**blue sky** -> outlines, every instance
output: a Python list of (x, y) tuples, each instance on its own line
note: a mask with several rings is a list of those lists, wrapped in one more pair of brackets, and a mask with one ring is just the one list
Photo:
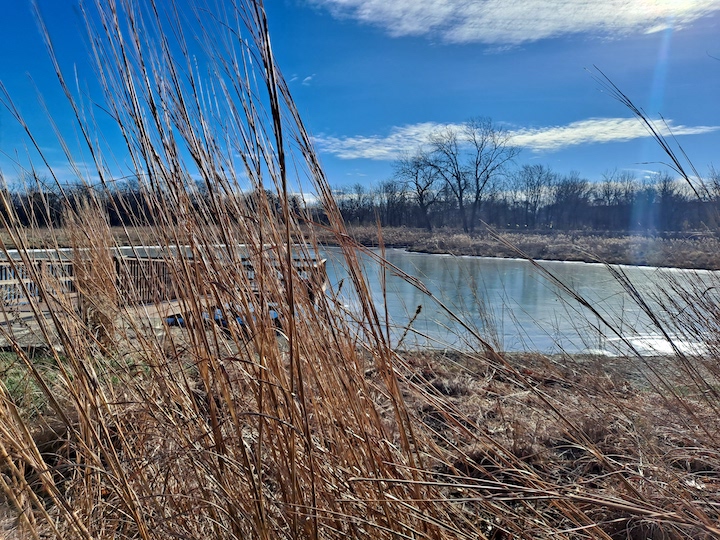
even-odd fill
[[(523, 148), (517, 163), (543, 163), (561, 174), (576, 170), (593, 181), (608, 169), (633, 170), (640, 178), (649, 171), (662, 169), (663, 156), (628, 110), (604, 92), (592, 75), (595, 65), (652, 117), (661, 114), (699, 170), (704, 173), (711, 163), (720, 168), (720, 0), (271, 0), (266, 3), (274, 50), (307, 127), (314, 137), (331, 185), (373, 184), (392, 176), (393, 162), (402, 151), (414, 151), (434, 129), (480, 116), (489, 118), (512, 135), (514, 143)], [(4, 15), (0, 20), (0, 78), (32, 126), (44, 126), (44, 111), (38, 106), (34, 86), (39, 88), (61, 129), (71, 122), (27, 0), (3, 0)], [(65, 68), (89, 75), (76, 0), (39, 0), (40, 5)], [(7, 178), (18, 173), (13, 156), (25, 154), (20, 130), (6, 110), (0, 112), (0, 167)], [(39, 142), (62, 170), (62, 156), (48, 132), (40, 128)], [(91, 78), (81, 84), (93, 93)]]

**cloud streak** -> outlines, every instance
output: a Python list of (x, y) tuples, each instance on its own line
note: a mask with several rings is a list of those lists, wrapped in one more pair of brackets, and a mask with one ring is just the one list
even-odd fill
[(321, 151), (334, 155), (339, 158), (348, 160), (355, 159), (367, 159), (383, 161), (390, 161), (396, 159), (404, 152), (412, 152), (426, 144), (431, 135), (447, 125), (427, 122), (399, 127), (393, 127), (387, 136), (365, 136), (339, 137), (320, 135), (315, 137), (315, 141)]
[[(591, 144), (619, 142), (627, 142), (632, 140), (651, 136), (645, 126), (635, 118), (594, 118), (571, 123), (567, 125), (532, 129), (521, 129), (510, 132), (514, 144), (520, 147), (527, 148), (533, 151), (556, 151), (572, 146)], [(720, 130), (720, 126), (675, 126), (669, 119), (664, 123), (656, 123), (656, 129), (664, 136), (676, 136), (704, 134)]]
[(392, 0), (309, 0), (315, 4), (327, 8), (336, 17), (350, 18), (382, 28), (392, 36), (436, 36), (450, 43), (518, 44), (575, 33), (609, 36), (656, 32), (671, 26), (681, 27), (720, 10), (720, 0)]
[[(649, 131), (635, 118), (592, 118), (560, 126), (506, 130), (513, 145), (535, 152), (554, 152), (573, 146), (619, 142), (625, 142), (650, 136)], [(366, 159), (381, 161), (393, 161), (405, 153), (411, 153), (426, 145), (431, 135), (445, 128), (462, 129), (460, 124), (441, 124), (429, 122), (392, 128), (388, 135), (340, 137), (321, 135), (315, 138), (316, 143), (321, 151), (335, 156), (343, 160)], [(678, 136), (704, 134), (720, 130), (720, 126), (692, 126), (674, 125), (669, 119), (665, 124), (657, 124), (658, 131), (665, 136), (673, 135)]]

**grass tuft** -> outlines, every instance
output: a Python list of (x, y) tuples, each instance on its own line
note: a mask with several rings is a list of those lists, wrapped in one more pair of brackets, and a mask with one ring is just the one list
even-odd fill
[[(710, 538), (718, 536), (718, 373), (711, 354), (700, 362), (679, 353), (661, 361), (640, 356), (616, 359), (636, 375), (628, 378), (593, 358), (503, 354), (468, 326), (468, 351), (395, 351), (375, 303), (386, 291), (370, 291), (358, 258), (360, 247), (349, 235), (272, 54), (262, 2), (241, 1), (214, 12), (202, 8), (180, 14), (170, 8), (133, 1), (99, 0), (83, 5), (104, 108), (126, 142), (124, 159), (142, 197), (122, 212), (129, 218), (118, 235), (104, 209), (117, 187), (96, 127), (58, 67), (58, 76), (76, 115), (77, 130), (93, 160), (91, 171), (79, 174), (80, 196), (47, 170), (64, 215), (64, 229), (23, 228), (12, 213), (2, 213), (5, 263), (23, 275), (20, 301), (3, 304), (0, 404), (0, 515), (5, 536), (22, 538), (494, 538)], [(334, 294), (316, 295), (294, 258), (320, 258), (321, 243), (304, 209), (289, 196), (295, 182), (312, 184), (329, 222), (324, 229), (338, 247), (361, 314), (352, 320)], [(662, 329), (673, 323), (715, 347), (717, 333), (700, 330), (718, 319), (713, 306), (695, 302), (706, 288), (668, 283), (686, 299), (683, 317), (652, 319)], [(59, 259), (66, 241), (72, 246), (73, 271), (35, 261), (29, 244), (38, 238)], [(2, 102), (33, 137), (6, 92)], [(228, 322), (225, 329), (211, 320), (217, 308)], [(648, 306), (629, 283), (622, 282), (640, 305)], [(146, 244), (158, 247), (152, 258), (143, 249)], [(122, 245), (131, 248), (122, 258), (114, 249)], [(185, 324), (170, 324), (174, 314), (181, 314)], [(45, 40), (57, 67), (50, 36)], [(417, 279), (405, 278), (429, 295)], [(52, 209), (40, 203), (39, 217)], [(378, 256), (387, 272), (396, 270)]]

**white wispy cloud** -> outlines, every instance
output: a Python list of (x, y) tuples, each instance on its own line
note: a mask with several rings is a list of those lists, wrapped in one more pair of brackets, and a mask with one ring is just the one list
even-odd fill
[[(513, 145), (535, 152), (551, 152), (574, 146), (629, 141), (650, 136), (648, 130), (636, 118), (593, 118), (559, 126), (505, 130)], [(323, 135), (319, 135), (315, 139), (320, 150), (344, 160), (363, 159), (387, 161), (396, 159), (404, 153), (411, 153), (426, 145), (430, 136), (445, 128), (461, 129), (460, 125), (428, 122), (392, 128), (387, 135), (339, 137)], [(720, 126), (691, 126), (675, 125), (667, 119), (665, 123), (657, 123), (656, 127), (661, 134), (678, 136), (704, 134), (720, 130)]]
[(309, 86), (312, 82), (316, 75), (314, 72), (312, 75), (302, 77), (297, 74), (293, 73), (287, 80), (288, 83), (292, 83), (298, 81), (300, 81), (303, 86)]
[(720, 0), (391, 0), (308, 0), (313, 3), (328, 8), (335, 16), (351, 18), (383, 28), (392, 36), (417, 36), (426, 35), (439, 36), (446, 41), (458, 43), (478, 42), (490, 44), (518, 44), (573, 33), (587, 33), (613, 36), (634, 33), (655, 32), (671, 26), (682, 27), (720, 9)]
[(394, 160), (404, 152), (412, 152), (427, 143), (429, 136), (446, 125), (429, 122), (392, 128), (389, 134), (384, 136), (377, 135), (365, 136), (339, 137), (320, 135), (315, 137), (315, 142), (322, 151), (336, 156), (342, 159), (357, 159)]
[[(564, 126), (558, 126), (510, 131), (513, 144), (535, 151), (553, 151), (572, 146), (601, 143), (624, 142), (640, 138), (649, 137), (650, 133), (642, 123), (634, 118), (593, 118), (585, 120), (574, 122)], [(703, 134), (720, 130), (720, 126), (695, 126), (691, 127), (679, 125), (675, 126), (668, 120), (664, 123), (656, 123), (655, 128), (664, 136), (674, 135), (678, 136)]]

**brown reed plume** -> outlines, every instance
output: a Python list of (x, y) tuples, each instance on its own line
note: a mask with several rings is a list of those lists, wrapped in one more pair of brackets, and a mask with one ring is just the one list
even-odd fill
[[(686, 397), (667, 379), (675, 398), (663, 401), (646, 388), (633, 397), (625, 387), (578, 365), (559, 366), (546, 359), (516, 362), (465, 325), (476, 352), (431, 355), (393, 351), (358, 256), (361, 248), (348, 236), (316, 155), (273, 56), (263, 2), (193, 3), (190, 12), (155, 1), (99, 0), (82, 5), (101, 95), (95, 98), (125, 142), (122, 159), (138, 187), (136, 200), (118, 199), (112, 154), (101, 144), (97, 124), (61, 70), (47, 31), (44, 38), (93, 166), (84, 172), (61, 138), (82, 189), (73, 190), (45, 163), (53, 192), (60, 198), (65, 227), (46, 230), (52, 263), (37, 264), (26, 238), (41, 226), (25, 229), (8, 204), (0, 215), (12, 244), (1, 247), (18, 280), (24, 308), (4, 303), (3, 345), (41, 400), (20, 400), (4, 379), (0, 409), (0, 483), (12, 521), (6, 533), (31, 538), (559, 538), (710, 537), (719, 531), (710, 473), (699, 479), (672, 464), (692, 459), (695, 467), (718, 471), (714, 442), (703, 430), (687, 428), (692, 419), (712, 430), (718, 418), (694, 395)], [(316, 193), (360, 309), (351, 319), (332, 294), (321, 295), (306, 285), (319, 277), (296, 261), (320, 260), (323, 254), (306, 210), (292, 202), (292, 193), (309, 184)], [(645, 415), (659, 410), (678, 419), (667, 439), (691, 434), (705, 451), (667, 458), (666, 445)], [(108, 209), (126, 216), (120, 237), (111, 236)], [(62, 264), (64, 233), (71, 237), (73, 274)], [(52, 216), (48, 189), (39, 189), (37, 212)], [(33, 137), (9, 95), (3, 91), (2, 102)], [(133, 227), (145, 227), (143, 245), (133, 240)], [(375, 254), (386, 271), (401, 273)], [(420, 289), (430, 294), (413, 276), (403, 276)], [(229, 324), (214, 324), (215, 312)]]

